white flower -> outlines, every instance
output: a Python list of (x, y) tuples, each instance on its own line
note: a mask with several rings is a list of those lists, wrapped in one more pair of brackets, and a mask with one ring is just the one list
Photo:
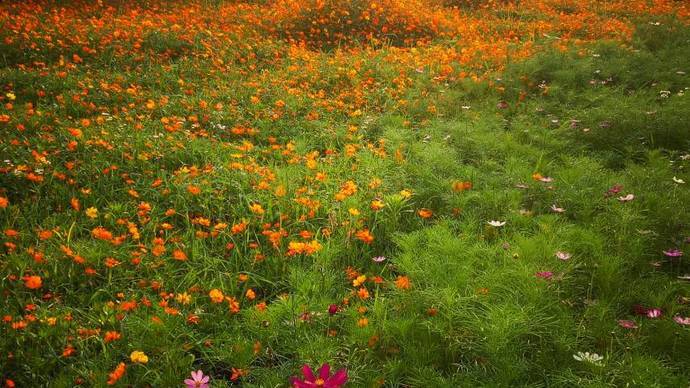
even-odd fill
[(557, 251), (555, 254), (556, 257), (561, 260), (565, 261), (569, 260), (572, 256), (570, 253), (562, 251)]
[(618, 197), (618, 200), (621, 202), (626, 202), (631, 201), (635, 198), (634, 194), (628, 194), (625, 196)]
[(679, 184), (683, 184), (686, 182), (682, 179), (680, 179), (674, 176), (673, 178), (672, 178), (675, 183)]
[(578, 352), (577, 354), (573, 355), (573, 358), (578, 361), (590, 363), (596, 365), (602, 365), (603, 357), (595, 353), (584, 352)]
[(506, 221), (503, 221), (492, 220), (487, 222), (487, 224), (494, 227), (501, 227), (505, 225), (506, 223)]
[(565, 209), (560, 207), (557, 207), (555, 204), (551, 206), (551, 210), (556, 213), (564, 213), (565, 211)]

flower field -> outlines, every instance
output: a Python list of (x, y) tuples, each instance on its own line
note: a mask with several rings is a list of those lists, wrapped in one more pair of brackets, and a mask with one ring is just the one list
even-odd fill
[(690, 375), (690, 20), (690, 2), (674, 0), (158, 0), (31, 0), (0, 3), (0, 384), (6, 387), (458, 387), (493, 386), (689, 387)]

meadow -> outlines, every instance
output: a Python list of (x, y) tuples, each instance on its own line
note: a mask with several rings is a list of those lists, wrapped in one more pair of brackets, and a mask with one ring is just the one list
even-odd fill
[(690, 376), (690, 78), (690, 2), (673, 0), (252, 0), (142, 1), (31, 0), (0, 3), (0, 383), (7, 387), (477, 387), (689, 387)]

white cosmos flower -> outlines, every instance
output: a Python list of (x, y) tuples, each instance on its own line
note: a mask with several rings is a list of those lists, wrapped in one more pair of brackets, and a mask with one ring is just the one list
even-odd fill
[(565, 211), (565, 209), (560, 207), (557, 207), (555, 204), (551, 206), (551, 210), (554, 212), (559, 213), (564, 213)]
[(492, 220), (487, 222), (487, 224), (494, 227), (501, 227), (505, 225), (506, 223), (506, 221), (503, 221)]
[(635, 198), (634, 194), (628, 194), (625, 196), (618, 197), (618, 200), (621, 202), (626, 202), (631, 201)]
[(680, 179), (674, 176), (673, 178), (672, 178), (675, 183), (679, 184), (683, 184), (686, 182), (682, 179)]
[(601, 365), (604, 358), (604, 357), (597, 354), (598, 353), (581, 352), (576, 353), (578, 354), (573, 355), (573, 358), (578, 361), (590, 363), (596, 365)]

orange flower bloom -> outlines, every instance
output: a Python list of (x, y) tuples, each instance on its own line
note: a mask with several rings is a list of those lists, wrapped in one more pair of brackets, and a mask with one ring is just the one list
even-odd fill
[(218, 289), (212, 289), (209, 293), (209, 297), (210, 297), (213, 303), (219, 303), (223, 302), (224, 298), (223, 292)]
[(30, 289), (37, 289), (41, 287), (42, 285), (42, 278), (39, 276), (34, 276), (36, 275), (32, 276), (25, 276), (24, 278), (25, 286)]
[(423, 218), (426, 219), (431, 218), (433, 215), (433, 211), (429, 209), (423, 208), (419, 210), (418, 211), (418, 215)]
[(111, 232), (104, 228), (99, 226), (99, 227), (94, 228), (92, 231), (92, 235), (97, 239), (108, 241), (110, 241), (114, 238)]
[(398, 276), (395, 282), (395, 286), (399, 289), (401, 289), (405, 290), (410, 288), (411, 284), (409, 278), (406, 276)]
[(364, 229), (357, 232), (356, 231), (355, 237), (360, 240), (366, 244), (370, 244), (374, 241), (374, 237), (370, 232), (368, 229)]
[(109, 373), (109, 378), (107, 382), (108, 385), (114, 385), (117, 381), (121, 379), (124, 374), (126, 370), (126, 366), (124, 362), (120, 362), (113, 372)]
[(187, 255), (181, 250), (178, 249), (173, 252), (173, 258), (176, 260), (180, 261), (184, 261), (188, 259)]

